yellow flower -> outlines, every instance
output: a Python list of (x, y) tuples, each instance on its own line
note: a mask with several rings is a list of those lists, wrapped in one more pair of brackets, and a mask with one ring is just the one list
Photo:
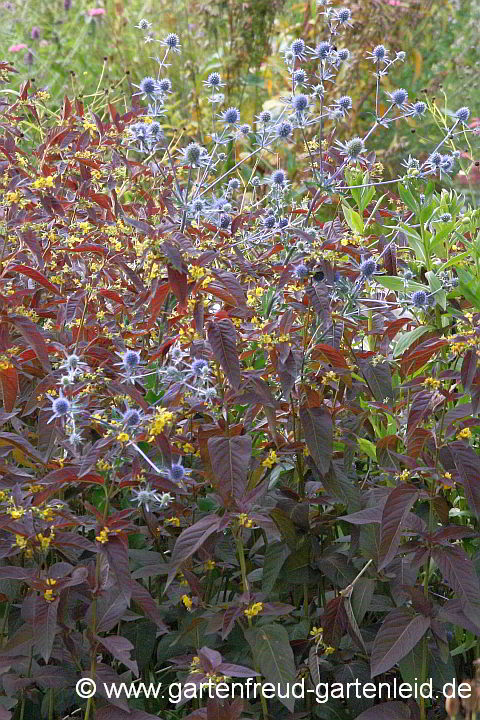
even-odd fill
[(122, 443), (125, 443), (129, 441), (130, 439), (130, 435), (129, 437), (128, 433), (122, 432), (117, 435), (117, 440)]
[(55, 599), (55, 596), (53, 590), (49, 589), (48, 589), (46, 590), (45, 590), (43, 595), (45, 600), (50, 603), (51, 601), (52, 603)]
[(175, 527), (179, 527), (180, 525), (180, 519), (177, 517), (170, 517), (172, 518), (167, 518), (164, 520), (164, 524), (167, 525), (171, 525)]
[(191, 611), (193, 605), (193, 601), (192, 600), (188, 595), (184, 594), (183, 596), (182, 594), (181, 600), (185, 607), (188, 611)]
[(45, 177), (41, 177), (34, 181), (33, 184), (33, 188), (36, 189), (41, 189), (50, 188), (54, 187), (54, 176), (49, 176)]
[(150, 424), (148, 432), (148, 436), (149, 442), (154, 442), (155, 437), (162, 433), (167, 423), (173, 419), (173, 413), (169, 411), (164, 408), (157, 408), (156, 413)]
[(109, 528), (105, 526), (96, 537), (96, 539), (99, 543), (104, 544), (108, 542)]
[(409, 471), (405, 469), (402, 473), (398, 474), (396, 477), (397, 480), (405, 482), (408, 481), (410, 475)]
[(254, 603), (246, 609), (244, 610), (244, 614), (248, 617), (253, 617), (257, 615), (263, 611), (263, 603), (261, 602), (257, 602), (255, 603)]
[(472, 436), (472, 431), (468, 428), (463, 428), (456, 436), (457, 439), (470, 439)]
[(323, 635), (323, 628), (321, 627), (314, 626), (310, 632), (309, 634), (310, 634), (315, 641), (316, 642), (321, 642)]
[(432, 377), (428, 377), (422, 382), (423, 386), (436, 390), (438, 390), (441, 386), (441, 381)]
[(276, 464), (278, 461), (277, 455), (275, 450), (270, 450), (269, 456), (262, 462), (262, 466), (269, 468), (272, 468), (274, 464)]
[(325, 655), (329, 655), (335, 652), (335, 648), (330, 646), (326, 646), (325, 645), (324, 650)]
[(13, 519), (20, 519), (25, 513), (25, 509), (23, 508), (13, 508), (8, 511), (10, 515)]
[(36, 535), (36, 539), (40, 544), (42, 551), (46, 552), (49, 548), (51, 543), (54, 536), (53, 531), (49, 536), (45, 536), (41, 533), (40, 533)]
[(26, 547), (28, 543), (27, 538), (17, 534), (16, 536), (16, 540), (15, 544), (22, 549), (26, 548)]
[(205, 570), (209, 571), (214, 569), (216, 567), (216, 563), (214, 560), (210, 559), (205, 562)]
[(248, 516), (246, 513), (241, 513), (238, 517), (238, 524), (243, 527), (250, 528), (253, 526), (253, 522)]

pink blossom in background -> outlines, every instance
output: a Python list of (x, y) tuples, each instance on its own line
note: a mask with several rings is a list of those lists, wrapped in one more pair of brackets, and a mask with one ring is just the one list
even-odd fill
[(92, 8), (94, 9), (89, 9), (87, 12), (90, 17), (105, 15), (105, 9), (103, 8)]
[(23, 43), (18, 43), (20, 44), (15, 44), (10, 46), (9, 48), (9, 52), (18, 52), (27, 48), (27, 45)]

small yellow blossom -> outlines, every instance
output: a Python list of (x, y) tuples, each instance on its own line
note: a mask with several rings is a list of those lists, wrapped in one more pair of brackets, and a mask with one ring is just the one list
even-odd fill
[(41, 177), (33, 182), (33, 189), (41, 189), (50, 188), (54, 187), (54, 176), (50, 176), (45, 177)]
[(309, 634), (310, 634), (315, 641), (316, 642), (321, 642), (323, 637), (323, 627), (321, 627), (313, 626), (313, 627)]
[(422, 383), (424, 387), (430, 388), (434, 390), (438, 390), (441, 386), (441, 381), (437, 379), (432, 377), (428, 377)]
[(262, 466), (269, 468), (272, 468), (278, 461), (277, 455), (275, 450), (270, 450), (269, 456), (262, 462)]
[(252, 528), (253, 526), (253, 522), (248, 516), (246, 513), (241, 513), (237, 518), (239, 526), (248, 528)]
[(472, 431), (468, 428), (463, 428), (456, 436), (457, 439), (470, 439), (472, 436)]
[(174, 516), (175, 517), (167, 518), (164, 521), (165, 526), (166, 525), (171, 525), (175, 527), (179, 527), (180, 525), (180, 520), (179, 518)]
[(405, 469), (402, 473), (398, 474), (396, 477), (397, 480), (405, 482), (408, 481), (410, 475), (409, 471)]
[(97, 542), (104, 544), (108, 542), (109, 531), (110, 532), (109, 528), (105, 526), (96, 537)]
[(116, 437), (117, 440), (122, 443), (126, 443), (130, 440), (130, 436), (125, 432), (120, 432)]
[(193, 601), (192, 600), (188, 595), (184, 594), (183, 596), (182, 594), (181, 600), (185, 607), (188, 611), (191, 611), (193, 605)]
[(263, 611), (263, 603), (261, 602), (257, 602), (255, 603), (254, 603), (246, 609), (244, 610), (244, 614), (248, 617), (252, 617), (256, 616)]
[(15, 535), (16, 540), (15, 544), (22, 549), (25, 549), (28, 543), (27, 538), (17, 534), (16, 537)]

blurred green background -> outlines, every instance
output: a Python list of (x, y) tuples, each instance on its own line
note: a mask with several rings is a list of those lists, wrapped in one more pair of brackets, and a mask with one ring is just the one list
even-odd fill
[[(17, 70), (15, 88), (28, 78), (34, 78), (36, 88), (49, 90), (48, 106), (54, 111), (61, 105), (64, 93), (82, 95), (87, 103), (103, 94), (120, 109), (130, 107), (134, 83), (157, 70), (153, 57), (161, 52), (156, 42), (144, 43), (144, 33), (135, 27), (143, 16), (152, 23), (152, 31), (159, 40), (171, 31), (180, 35), (183, 51), (181, 56), (175, 56), (168, 72), (174, 86), (165, 130), (183, 129), (188, 138), (204, 140), (209, 130), (210, 107), (203, 83), (210, 71), (218, 70), (227, 82), (225, 103), (240, 106), (243, 122), (251, 122), (264, 105), (289, 89), (281, 52), (297, 36), (312, 44), (324, 39), (322, 18), (314, 0), (212, 0), (205, 2), (198, 0), (9, 0), (3, 1), (0, 57), (13, 61)], [(339, 37), (339, 47), (349, 47), (353, 57), (339, 75), (337, 86), (327, 97), (328, 102), (342, 94), (352, 95), (354, 110), (336, 133), (341, 140), (366, 131), (372, 122), (375, 84), (371, 64), (364, 55), (380, 42), (392, 51), (405, 50), (407, 58), (390, 72), (383, 90), (405, 87), (411, 100), (427, 97), (449, 113), (466, 104), (471, 108), (471, 118), (480, 116), (478, 28), (480, 24), (480, 0), (365, 0), (358, 2), (332, 0), (335, 7), (346, 5), (352, 10), (354, 27)], [(420, 123), (399, 122), (374, 136), (371, 145), (389, 175), (397, 171), (400, 161), (409, 154), (424, 157), (439, 136), (433, 114)], [(293, 177), (301, 163), (303, 147), (286, 149), (286, 167)]]

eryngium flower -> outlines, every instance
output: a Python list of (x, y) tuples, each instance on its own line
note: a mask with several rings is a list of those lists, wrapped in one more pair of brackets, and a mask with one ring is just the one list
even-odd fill
[(214, 72), (210, 73), (207, 79), (204, 83), (207, 87), (212, 88), (216, 88), (223, 87), (225, 83), (222, 83), (220, 74), (217, 72)]
[(307, 109), (309, 104), (309, 99), (307, 95), (303, 94), (298, 94), (300, 95), (295, 95), (292, 99), (292, 105), (295, 111), (299, 113)]
[(274, 228), (276, 223), (275, 216), (271, 215), (269, 215), (263, 219), (263, 223), (265, 228), (268, 229), (272, 229)]
[(230, 227), (231, 221), (231, 220), (230, 216), (225, 214), (220, 217), (220, 219), (219, 224), (221, 229), (226, 230)]
[(411, 299), (413, 305), (417, 308), (423, 308), (427, 303), (427, 296), (426, 292), (422, 290), (418, 290), (412, 294)]
[(153, 77), (147, 76), (141, 80), (139, 87), (142, 93), (147, 96), (153, 96), (158, 93), (159, 89), (158, 83)]
[(151, 25), (149, 21), (145, 19), (141, 19), (139, 22), (135, 27), (143, 31), (146, 31), (150, 29)]
[(456, 118), (461, 121), (459, 122), (466, 123), (468, 120), (470, 115), (470, 111), (468, 107), (465, 106), (458, 109), (455, 114)]
[(262, 111), (258, 116), (259, 123), (260, 122), (264, 124), (267, 123), (271, 121), (272, 117), (271, 113), (268, 111)]
[(361, 274), (367, 279), (371, 277), (377, 270), (377, 265), (376, 261), (370, 258), (361, 263), (360, 270)]
[(131, 372), (137, 368), (140, 364), (140, 351), (128, 350), (120, 356), (122, 360), (122, 364), (124, 368), (127, 372)]
[(348, 24), (351, 18), (351, 13), (350, 9), (346, 8), (342, 8), (336, 11), (335, 12), (335, 16), (338, 21), (342, 24)]
[(293, 128), (290, 122), (285, 121), (276, 126), (276, 133), (279, 138), (288, 139), (292, 132)]
[(297, 39), (292, 42), (290, 47), (291, 51), (296, 58), (304, 58), (305, 48), (305, 43), (303, 39)]
[(206, 149), (201, 146), (195, 142), (191, 142), (187, 147), (182, 150), (183, 159), (184, 163), (193, 167), (200, 167), (205, 164)]
[(309, 270), (307, 266), (305, 264), (301, 263), (295, 267), (295, 271), (294, 272), (296, 277), (300, 279), (303, 279), (309, 275)]
[(402, 88), (399, 88), (390, 93), (387, 93), (390, 100), (394, 104), (400, 107), (406, 102), (408, 98), (408, 94), (406, 90)]
[(343, 144), (337, 141), (338, 146), (343, 152), (346, 155), (350, 158), (355, 159), (359, 157), (365, 150), (364, 140), (359, 137), (355, 137)]
[(386, 62), (388, 59), (388, 52), (383, 44), (378, 44), (380, 45), (375, 46), (372, 52), (368, 57), (376, 62)]
[(191, 365), (191, 370), (194, 375), (199, 377), (204, 376), (206, 371), (208, 371), (208, 362), (201, 358), (196, 358)]
[(165, 47), (175, 52), (179, 53), (181, 48), (179, 36), (174, 33), (169, 33), (161, 43)]
[(313, 52), (314, 57), (318, 59), (323, 60), (327, 59), (332, 50), (332, 47), (330, 43), (326, 41), (323, 41), (317, 44)]
[(280, 169), (273, 172), (271, 177), (271, 181), (272, 185), (280, 186), (284, 186), (286, 181), (286, 175), (284, 171)]
[(172, 84), (169, 78), (162, 78), (158, 83), (158, 88), (161, 93), (165, 94), (171, 92), (172, 88)]
[(53, 414), (47, 424), (53, 420), (57, 418), (64, 417), (70, 412), (71, 408), (71, 404), (69, 400), (62, 395), (57, 398), (52, 399), (51, 409)]
[(177, 483), (181, 482), (185, 476), (185, 470), (180, 463), (175, 463), (171, 465), (168, 471), (168, 475), (170, 480)]
[(240, 118), (240, 113), (238, 108), (231, 106), (225, 110), (221, 116), (223, 121), (228, 124), (235, 124), (239, 122)]
[(306, 82), (307, 76), (304, 70), (302, 69), (301, 69), (294, 71), (293, 78), (296, 84), (302, 84)]
[(142, 417), (140, 412), (135, 409), (128, 409), (122, 416), (122, 421), (125, 427), (132, 428), (138, 426), (141, 421)]
[(418, 101), (413, 104), (412, 108), (412, 112), (413, 116), (418, 117), (424, 115), (425, 112), (427, 107), (426, 103), (425, 103), (421, 101)]
[(344, 48), (337, 51), (337, 56), (339, 60), (343, 62), (348, 60), (350, 56), (350, 51), (346, 48)]

